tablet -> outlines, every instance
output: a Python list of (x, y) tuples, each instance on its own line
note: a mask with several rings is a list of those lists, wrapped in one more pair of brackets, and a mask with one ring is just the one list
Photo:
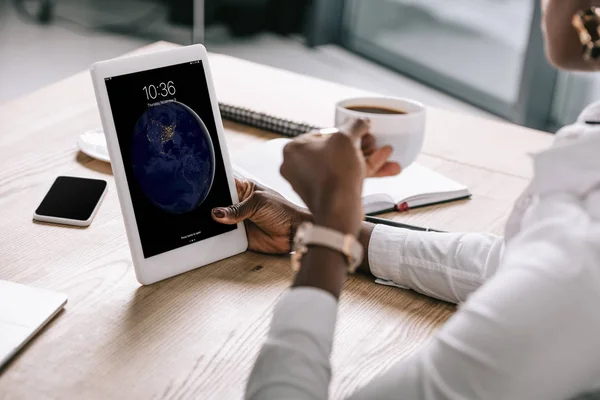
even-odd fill
[(119, 198), (137, 278), (140, 283), (149, 284), (240, 253), (248, 249), (244, 224), (227, 226), (217, 223), (211, 217), (211, 209), (238, 203), (238, 198), (217, 101), (212, 83), (206, 50), (201, 44), (165, 51), (112, 60), (93, 64), (91, 71)]

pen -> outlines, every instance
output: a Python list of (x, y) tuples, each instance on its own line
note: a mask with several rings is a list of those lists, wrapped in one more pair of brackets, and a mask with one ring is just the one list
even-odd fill
[(410, 230), (426, 232), (430, 232), (445, 233), (444, 231), (435, 230), (430, 228), (421, 227), (407, 224), (400, 223), (385, 219), (371, 216), (366, 216), (365, 221), (376, 224), (380, 224), (395, 227), (402, 228)]

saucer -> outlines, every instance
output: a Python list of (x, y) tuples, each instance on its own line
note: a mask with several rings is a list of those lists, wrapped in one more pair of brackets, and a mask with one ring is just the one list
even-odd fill
[(103, 132), (100, 128), (94, 130), (86, 131), (80, 135), (78, 142), (78, 146), (81, 152), (91, 157), (110, 164), (110, 160), (106, 140)]

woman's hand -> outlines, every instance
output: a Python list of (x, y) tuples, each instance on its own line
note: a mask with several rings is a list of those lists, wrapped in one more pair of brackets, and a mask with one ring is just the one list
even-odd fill
[[(362, 209), (362, 185), (368, 170), (368, 164), (361, 145), (368, 134), (369, 124), (367, 120), (358, 120), (339, 128), (339, 132), (321, 137), (302, 137), (291, 142), (284, 148), (284, 160), (281, 170), (282, 176), (289, 181), (292, 186), (312, 211), (315, 224), (327, 227), (346, 234), (358, 235), (363, 214)], [(346, 260), (340, 252), (325, 247), (311, 246), (301, 259), (302, 266), (295, 278), (293, 287), (312, 287), (328, 292), (338, 299), (344, 282), (348, 265)]]
[(316, 223), (344, 233), (358, 235), (363, 214), (362, 209), (362, 183), (368, 172), (375, 173), (382, 167), (375, 169), (369, 165), (363, 151), (364, 138), (368, 135), (369, 121), (360, 119), (339, 128), (339, 133), (317, 136), (313, 135), (301, 137), (287, 144), (284, 150), (284, 161), (281, 168), (281, 173), (307, 205), (314, 216)]
[(213, 219), (218, 222), (229, 225), (245, 222), (249, 245), (249, 249), (258, 252), (272, 254), (288, 254), (291, 250), (291, 241), (299, 225), (306, 221), (312, 221), (313, 217), (308, 211), (289, 202), (276, 192), (263, 187), (252, 181), (240, 180), (236, 178), (235, 182), (240, 203), (229, 207), (217, 208), (212, 210)]

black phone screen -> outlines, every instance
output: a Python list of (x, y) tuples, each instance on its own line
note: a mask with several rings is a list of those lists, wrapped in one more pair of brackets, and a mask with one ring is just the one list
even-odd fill
[(84, 221), (88, 220), (92, 214), (106, 189), (107, 183), (101, 180), (62, 176), (57, 178), (47, 194), (36, 211), (36, 215)]

